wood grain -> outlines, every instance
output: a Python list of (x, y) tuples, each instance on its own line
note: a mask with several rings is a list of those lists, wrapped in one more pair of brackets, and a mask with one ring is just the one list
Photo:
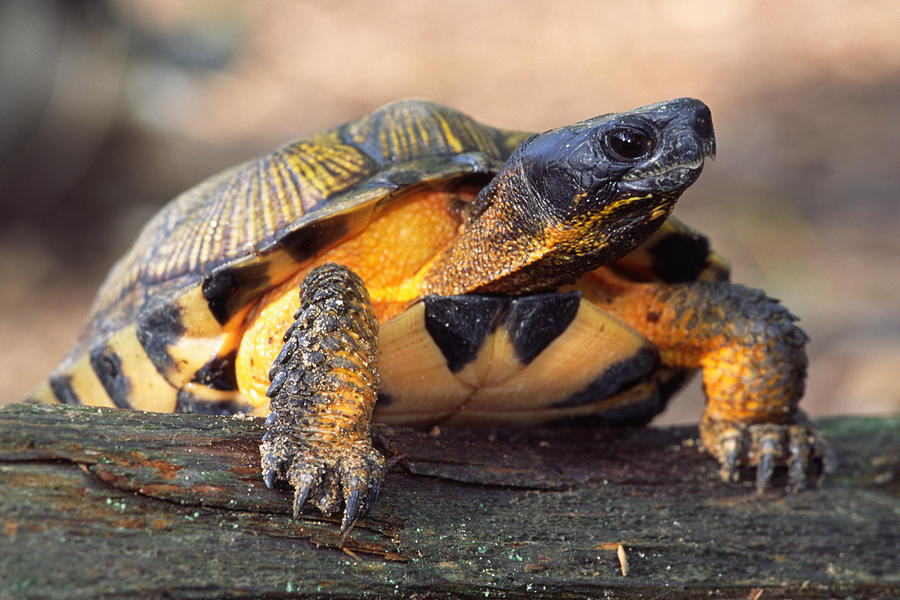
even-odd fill
[[(550, 428), (509, 431), (421, 431), (375, 427), (376, 437), (392, 465), (376, 507), (341, 543), (337, 521), (312, 514), (298, 521), (289, 518), (289, 491), (268, 491), (259, 478), (258, 440), (263, 430), (261, 420), (190, 415), (156, 414), (93, 408), (13, 405), (0, 412), (0, 598), (404, 597), (709, 598), (887, 598), (900, 596), (900, 418), (842, 418), (822, 423), (833, 449), (834, 467), (823, 487), (790, 497), (779, 491), (758, 498), (750, 483), (725, 484), (718, 480), (716, 464), (698, 447), (693, 427), (613, 431), (588, 428)], [(622, 576), (622, 547), (629, 574)]]

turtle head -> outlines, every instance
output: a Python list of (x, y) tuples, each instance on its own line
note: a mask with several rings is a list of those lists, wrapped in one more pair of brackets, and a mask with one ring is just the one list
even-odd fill
[(680, 194), (698, 178), (706, 157), (715, 156), (715, 142), (709, 108), (697, 99), (682, 98), (642, 107), (628, 112), (603, 115), (572, 125), (536, 135), (521, 143), (489, 185), (476, 197), (461, 236), (436, 266), (447, 273), (438, 275), (443, 281), (458, 284), (455, 293), (470, 291), (517, 293), (551, 289), (574, 280), (587, 271), (612, 262), (639, 246), (665, 221)]
[[(511, 166), (519, 170), (522, 182), (539, 205), (540, 215), (547, 223), (581, 227), (590, 238), (592, 230), (630, 228), (646, 221), (656, 221), (661, 212), (670, 210), (678, 196), (699, 177), (706, 156), (714, 156), (715, 146), (710, 111), (701, 101), (683, 98), (648, 106), (624, 113), (599, 116), (576, 124), (537, 135), (524, 142), (510, 159)], [(584, 227), (590, 223), (601, 227)], [(610, 240), (614, 245), (620, 240)]]

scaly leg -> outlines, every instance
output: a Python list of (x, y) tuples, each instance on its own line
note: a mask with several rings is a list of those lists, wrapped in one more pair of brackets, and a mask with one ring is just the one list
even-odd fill
[(825, 458), (824, 437), (797, 407), (804, 390), (807, 362), (805, 345), (808, 338), (795, 323), (796, 319), (787, 309), (761, 291), (726, 282), (668, 284), (627, 282), (603, 270), (589, 274), (583, 288), (587, 297), (641, 331), (659, 349), (663, 365), (680, 368), (701, 368), (707, 403), (700, 428), (704, 445), (719, 461), (723, 479), (736, 481), (740, 466), (755, 466), (757, 470), (756, 486), (760, 492), (769, 486), (776, 463), (787, 463), (790, 489), (795, 491), (805, 487), (808, 478), (819, 479)]
[(328, 263), (311, 271), (303, 281), (300, 290), (301, 304), (294, 323), (284, 335), (284, 347), (274, 362), (269, 373), (271, 384), (267, 393), (271, 403), (271, 412), (266, 422), (267, 430), (260, 448), (264, 481), (271, 488), (277, 479), (285, 479), (295, 489), (293, 509), (296, 517), (309, 497), (324, 514), (332, 514), (345, 504), (341, 530), (345, 532), (374, 504), (384, 474), (384, 458), (371, 445), (369, 427), (377, 393), (376, 348), (378, 325), (368, 294), (362, 280), (346, 267)]

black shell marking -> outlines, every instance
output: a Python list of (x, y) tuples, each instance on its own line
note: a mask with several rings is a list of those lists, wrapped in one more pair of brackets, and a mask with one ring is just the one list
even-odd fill
[(214, 390), (227, 391), (233, 391), (238, 390), (234, 365), (237, 351), (234, 350), (222, 356), (216, 356), (194, 374), (193, 382), (202, 384)]
[(660, 362), (658, 353), (648, 348), (640, 350), (635, 354), (607, 368), (600, 377), (591, 382), (586, 388), (564, 400), (555, 403), (553, 407), (566, 407), (592, 403), (604, 399), (612, 397), (620, 392), (635, 386), (638, 382), (650, 379), (658, 368)]
[(209, 310), (219, 323), (224, 325), (230, 321), (233, 316), (246, 306), (250, 299), (244, 296), (255, 296), (258, 291), (267, 289), (271, 286), (265, 264), (252, 263), (247, 265), (236, 267), (225, 266), (217, 269), (202, 279), (202, 293), (208, 304)]
[(221, 415), (226, 416), (250, 412), (250, 408), (234, 400), (209, 400), (196, 397), (184, 388), (178, 391), (175, 407), (173, 412), (178, 413), (182, 413), (216, 415)]
[(471, 294), (460, 296), (430, 296), (424, 299), (426, 329), (447, 360), (449, 370), (455, 374), (477, 357), (487, 339), (501, 325), (505, 327), (517, 359), (523, 364), (528, 364), (567, 329), (577, 313), (581, 297), (579, 292), (533, 294), (517, 297), (508, 297)]
[(186, 329), (181, 320), (181, 311), (177, 305), (163, 304), (155, 309), (142, 313), (138, 318), (136, 333), (137, 338), (151, 362), (161, 371), (170, 369), (175, 366), (174, 361), (169, 352), (170, 344), (185, 334)]
[(120, 358), (111, 348), (105, 347), (93, 348), (90, 354), (90, 364), (110, 399), (119, 408), (132, 408), (129, 399), (132, 385), (130, 380), (122, 370), (122, 362)]
[(473, 295), (469, 296), (429, 296), (424, 299), (425, 309), (425, 325), (428, 332), (445, 357), (450, 371), (456, 373), (475, 359), (482, 347), (485, 339), (496, 330), (508, 308), (510, 299), (501, 297)]
[(80, 399), (73, 389), (71, 383), (71, 377), (66, 375), (54, 376), (49, 379), (50, 386), (56, 398), (60, 404), (75, 405), (81, 405), (82, 403)]
[(528, 364), (537, 356), (554, 340), (565, 331), (576, 316), (581, 298), (580, 292), (536, 294), (514, 298), (505, 317), (504, 322), (517, 357), (524, 364)]

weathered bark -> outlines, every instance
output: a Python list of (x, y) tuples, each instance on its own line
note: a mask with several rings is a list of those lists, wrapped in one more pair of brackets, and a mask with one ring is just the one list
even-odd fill
[[(822, 488), (789, 497), (778, 491), (759, 498), (749, 484), (722, 484), (713, 461), (697, 447), (695, 428), (600, 431), (588, 428), (547, 428), (494, 433), (450, 431), (428, 433), (379, 427), (375, 436), (394, 463), (375, 509), (341, 542), (337, 522), (312, 515), (297, 522), (290, 517), (289, 493), (267, 490), (259, 477), (258, 441), (263, 431), (261, 420), (190, 415), (168, 415), (74, 407), (10, 406), (0, 412), (0, 597), (26, 598), (327, 596), (332, 597), (462, 597), (767, 598), (900, 597), (900, 418), (843, 418), (823, 423), (837, 464)], [(616, 548), (623, 545), (630, 570), (623, 577)]]

